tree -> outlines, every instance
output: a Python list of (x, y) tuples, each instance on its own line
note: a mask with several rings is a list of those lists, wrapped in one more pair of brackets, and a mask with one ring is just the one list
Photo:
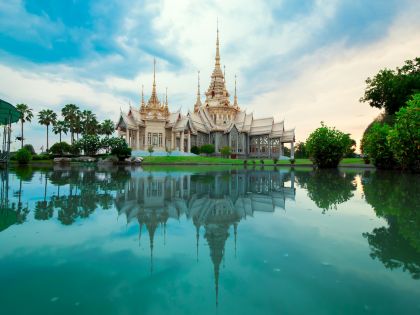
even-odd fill
[(68, 104), (63, 107), (63, 108), (61, 112), (64, 119), (67, 123), (70, 130), (71, 136), (71, 144), (73, 144), (74, 140), (74, 135), (76, 127), (77, 129), (77, 124), (80, 112), (78, 107), (74, 104)]
[(308, 157), (307, 153), (306, 146), (305, 142), (298, 142), (296, 145), (295, 154), (295, 158), (306, 158)]
[(420, 172), (420, 94), (415, 94), (412, 100), (408, 101), (408, 106), (402, 108), (397, 112), (395, 124), (389, 132), (387, 139), (390, 148), (396, 160), (403, 170), (410, 169), (417, 172)]
[(100, 133), (107, 136), (111, 136), (113, 133), (115, 129), (115, 125), (112, 120), (107, 119), (102, 122), (100, 126)]
[(33, 119), (33, 114), (32, 109), (31, 109), (25, 104), (18, 104), (17, 103), (16, 108), (21, 114), (21, 119), (20, 117), (21, 123), (21, 139), (20, 137), (21, 144), (21, 148), (23, 148), (24, 138), (24, 131), (23, 127), (25, 122), (31, 122), (32, 117)]
[(83, 150), (85, 155), (95, 155), (97, 152), (101, 147), (101, 142), (98, 135), (84, 135), (81, 139), (76, 142), (77, 147), (78, 147)]
[(99, 129), (99, 124), (97, 120), (96, 115), (89, 110), (83, 110), (85, 111), (81, 112), (80, 117), (81, 131), (83, 135), (93, 135), (98, 134)]
[(148, 148), (149, 155), (151, 156), (154, 151), (154, 147), (151, 145), (149, 145)]
[(62, 140), (62, 133), (67, 134), (68, 130), (69, 130), (68, 125), (64, 120), (62, 121), (58, 121), (54, 124), (52, 129), (54, 133), (55, 134), (59, 134), (59, 141), (61, 144)]
[(56, 113), (49, 109), (45, 110), (41, 110), (38, 115), (38, 120), (41, 125), (45, 125), (47, 129), (47, 150), (48, 152), (49, 144), (49, 125), (53, 125), (56, 123), (57, 117)]
[(226, 146), (222, 148), (221, 151), (221, 155), (226, 158), (228, 158), (230, 155), (231, 154), (231, 150), (229, 146)]
[(320, 127), (310, 134), (306, 142), (306, 146), (308, 154), (314, 165), (320, 168), (336, 168), (348, 149), (349, 141), (349, 136), (341, 131), (328, 127), (322, 121)]
[(192, 146), (191, 149), (191, 153), (196, 154), (196, 155), (200, 154), (200, 148), (197, 146)]
[(383, 108), (388, 114), (392, 115), (405, 105), (413, 93), (420, 90), (420, 57), (418, 57), (413, 60), (407, 60), (404, 65), (404, 66), (395, 70), (385, 69), (381, 70), (372, 78), (367, 78), (366, 82), (367, 86), (364, 95), (360, 100), (362, 102), (368, 102), (370, 106), (382, 109)]
[(389, 125), (385, 124), (378, 123), (374, 123), (369, 130), (364, 136), (362, 140), (362, 152), (368, 156), (368, 157), (377, 168), (382, 169), (391, 169), (395, 166), (395, 162), (394, 157), (388, 142), (387, 138), (391, 129)]

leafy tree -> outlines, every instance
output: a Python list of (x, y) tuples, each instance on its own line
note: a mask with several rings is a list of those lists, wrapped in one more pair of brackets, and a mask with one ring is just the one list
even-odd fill
[(381, 70), (372, 78), (367, 78), (366, 82), (367, 86), (364, 95), (360, 100), (362, 102), (368, 102), (371, 107), (384, 108), (387, 113), (391, 115), (398, 111), (401, 107), (405, 106), (406, 102), (410, 99), (411, 95), (417, 91), (420, 91), (420, 57), (418, 57), (413, 60), (407, 60), (404, 65), (404, 66), (395, 70), (385, 69)]
[(200, 154), (200, 148), (197, 146), (192, 146), (191, 149), (191, 153), (199, 155), (197, 154)]
[(25, 122), (31, 122), (32, 117), (33, 119), (33, 114), (32, 109), (31, 109), (25, 104), (18, 104), (17, 103), (16, 108), (21, 114), (21, 119), (20, 117), (21, 125), (21, 139), (20, 137), (21, 144), (21, 148), (23, 148), (24, 138), (24, 131), (23, 127)]
[(356, 140), (350, 138), (350, 134), (347, 134), (347, 140), (348, 144), (347, 145), (347, 149), (345, 153), (344, 152), (344, 157), (349, 158), (351, 158), (355, 156), (356, 144)]
[(213, 154), (215, 152), (215, 148), (214, 145), (210, 144), (205, 144), (200, 147), (200, 152), (208, 155), (211, 154)]
[(390, 127), (386, 124), (374, 123), (370, 129), (365, 135), (362, 140), (362, 147), (363, 153), (368, 155), (369, 158), (376, 167), (380, 169), (392, 169), (395, 165), (395, 160), (387, 139), (390, 131)]
[(81, 139), (76, 142), (77, 146), (84, 151), (85, 155), (95, 155), (97, 152), (101, 147), (101, 142), (98, 135), (84, 135)]
[(308, 154), (314, 165), (320, 168), (336, 168), (348, 149), (349, 141), (349, 136), (340, 131), (325, 125), (322, 121), (320, 127), (310, 134), (306, 142), (306, 147)]
[(48, 109), (44, 110), (41, 110), (38, 115), (38, 120), (41, 125), (45, 125), (47, 130), (47, 152), (49, 148), (49, 125), (53, 125), (56, 123), (57, 119), (57, 115), (52, 110)]
[(71, 134), (71, 144), (75, 143), (74, 142), (74, 138), (75, 130), (77, 129), (77, 125), (79, 118), (80, 112), (78, 107), (74, 104), (68, 104), (63, 107), (63, 108), (61, 112), (64, 119), (68, 124), (69, 129)]
[(298, 142), (296, 145), (295, 154), (295, 158), (306, 158), (308, 157), (307, 153), (306, 146), (305, 142)]
[(108, 136), (111, 136), (113, 133), (115, 129), (115, 125), (111, 120), (107, 119), (108, 120), (105, 120), (101, 123), (100, 128), (101, 134)]
[(27, 150), (33, 155), (37, 154), (36, 153), (33, 146), (31, 144), (27, 144), (22, 147)]
[(50, 151), (52, 153), (58, 155), (63, 155), (66, 153), (70, 153), (71, 151), (71, 147), (68, 143), (64, 142), (58, 142), (51, 146)]
[(231, 148), (228, 146), (226, 146), (221, 149), (221, 153), (222, 157), (228, 158), (230, 156), (231, 152)]
[(64, 121), (58, 121), (54, 124), (52, 129), (54, 133), (55, 134), (59, 134), (59, 141), (61, 144), (62, 140), (62, 133), (67, 134), (68, 130), (69, 130), (67, 122), (63, 120)]
[(151, 156), (154, 151), (154, 147), (151, 145), (149, 145), (148, 148), (149, 155)]
[(23, 165), (24, 164), (28, 164), (31, 159), (32, 159), (32, 155), (31, 154), (27, 149), (23, 148), (19, 150), (18, 150), (16, 154), (16, 160), (17, 160), (19, 164)]
[(109, 143), (111, 151), (111, 154), (117, 156), (120, 161), (121, 161), (130, 156), (131, 156), (131, 148), (129, 148), (127, 143), (123, 138), (115, 137), (111, 137), (113, 138), (109, 138)]
[(412, 100), (408, 101), (408, 106), (402, 108), (397, 112), (395, 124), (389, 132), (388, 138), (387, 138), (389, 146), (396, 160), (403, 169), (410, 169), (414, 171), (420, 171), (420, 94), (415, 94)]

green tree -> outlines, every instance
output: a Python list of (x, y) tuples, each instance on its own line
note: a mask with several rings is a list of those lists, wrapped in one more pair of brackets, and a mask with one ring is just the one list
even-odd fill
[(154, 147), (151, 145), (149, 145), (148, 148), (149, 155), (151, 156), (154, 151)]
[(23, 148), (24, 138), (24, 123), (27, 122), (31, 122), (31, 120), (33, 117), (33, 111), (25, 104), (18, 104), (17, 103), (16, 108), (21, 114), (21, 119), (20, 117), (21, 125), (21, 134), (20, 138), (21, 144), (21, 148)]
[(101, 123), (100, 128), (101, 134), (108, 136), (111, 136), (113, 133), (115, 129), (115, 125), (112, 120), (106, 119), (108, 120), (105, 120)]
[(63, 107), (61, 112), (64, 119), (67, 123), (71, 134), (71, 144), (75, 143), (74, 142), (74, 137), (75, 131), (77, 128), (78, 121), (80, 112), (78, 106), (74, 104), (68, 104)]
[(214, 145), (210, 144), (205, 144), (200, 147), (200, 152), (208, 155), (211, 154), (213, 154), (215, 152), (215, 148)]
[(98, 134), (98, 131), (101, 131), (99, 127), (99, 124), (97, 120), (96, 115), (89, 110), (83, 110), (85, 111), (81, 112), (80, 117), (81, 131), (83, 135), (94, 135)]
[(362, 102), (367, 102), (370, 106), (384, 109), (388, 114), (392, 115), (405, 105), (413, 93), (420, 90), (420, 57), (418, 57), (413, 60), (407, 60), (404, 65), (404, 66), (395, 70), (385, 69), (381, 70), (372, 78), (367, 78), (366, 82), (367, 86), (364, 95), (360, 100)]
[(412, 100), (408, 101), (408, 106), (402, 108), (397, 112), (395, 124), (391, 130), (390, 130), (387, 138), (389, 146), (397, 162), (398, 162), (403, 170), (410, 169), (414, 171), (420, 171), (420, 94), (415, 94)]
[(322, 121), (320, 127), (310, 134), (306, 142), (306, 147), (308, 154), (314, 165), (320, 168), (336, 168), (348, 149), (349, 141), (349, 136), (346, 134), (334, 128), (331, 128), (325, 125)]
[(76, 142), (76, 144), (79, 148), (83, 150), (85, 155), (95, 155), (97, 152), (101, 147), (101, 141), (97, 135), (84, 135), (81, 139)]
[(364, 136), (362, 140), (362, 152), (367, 155), (372, 162), (377, 168), (382, 169), (392, 169), (395, 165), (395, 160), (387, 139), (391, 128), (386, 124), (374, 123), (369, 130)]
[(62, 133), (67, 134), (68, 130), (69, 130), (68, 125), (64, 120), (62, 121), (58, 121), (54, 124), (52, 129), (54, 133), (55, 134), (59, 134), (59, 141), (61, 144), (62, 140)]
[(31, 154), (27, 149), (23, 148), (21, 149), (19, 149), (16, 153), (16, 159), (20, 165), (28, 164), (31, 159), (32, 159), (32, 155)]
[(228, 146), (226, 146), (221, 149), (221, 153), (222, 157), (228, 158), (230, 156), (231, 152), (231, 148)]
[(295, 158), (306, 158), (308, 157), (307, 153), (306, 146), (305, 142), (298, 142), (296, 145), (295, 154)]
[(55, 124), (57, 120), (57, 115), (52, 110), (48, 109), (46, 110), (41, 110), (38, 115), (38, 120), (41, 125), (45, 125), (46, 126), (47, 134), (47, 150), (48, 152), (49, 144), (49, 126)]

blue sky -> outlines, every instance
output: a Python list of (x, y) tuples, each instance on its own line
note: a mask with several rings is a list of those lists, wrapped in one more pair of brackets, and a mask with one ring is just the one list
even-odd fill
[[(385, 67), (393, 68), (418, 55), (420, 32), (420, 7), (417, 1), (339, 0), (299, 1), (292, 0), (274, 1), (202, 1), (182, 0), (151, 1), (27, 0), (10, 0), (0, 2), (0, 97), (12, 103), (26, 103), (36, 111), (46, 108), (58, 110), (67, 103), (77, 103), (81, 108), (94, 110), (100, 119), (109, 118), (116, 120), (120, 109), (126, 110), (130, 104), (137, 107), (142, 84), (146, 95), (150, 94), (153, 57), (157, 58), (157, 80), (160, 96), (168, 86), (171, 110), (181, 107), (184, 112), (193, 107), (196, 90), (196, 72), (201, 71), (202, 92), (207, 88), (214, 61), (216, 19), (219, 19), (222, 63), (226, 65), (228, 90), (233, 91), (234, 74), (238, 74), (238, 96), (241, 107), (260, 117), (270, 115), (286, 120), (286, 127), (295, 128), (298, 140), (305, 140), (309, 132), (318, 126), (321, 120), (353, 134), (358, 140), (363, 129), (379, 112), (358, 101), (363, 92), (365, 78)], [(42, 145), (45, 129), (34, 122), (26, 127), (34, 137), (27, 139), (38, 148)]]

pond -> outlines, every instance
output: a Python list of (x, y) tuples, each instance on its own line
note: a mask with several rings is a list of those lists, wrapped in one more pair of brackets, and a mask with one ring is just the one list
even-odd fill
[(354, 169), (319, 171), (302, 168), (207, 168), (175, 167), (127, 168), (59, 167), (40, 169), (22, 168), (2, 172), (0, 223), (0, 296), (1, 314), (294, 314), (420, 314), (420, 177), (415, 175)]

